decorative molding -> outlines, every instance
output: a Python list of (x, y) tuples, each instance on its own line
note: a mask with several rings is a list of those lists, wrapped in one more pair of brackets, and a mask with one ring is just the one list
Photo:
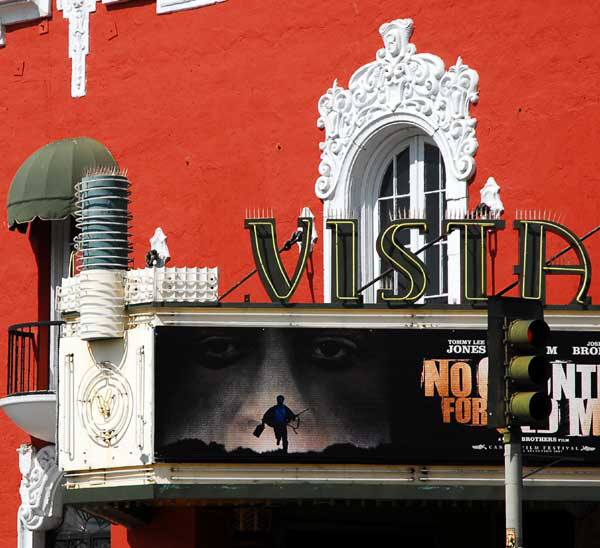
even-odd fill
[(63, 11), (63, 17), (69, 21), (69, 57), (72, 61), (71, 97), (81, 97), (86, 95), (86, 57), (89, 52), (89, 15), (96, 10), (96, 0), (57, 0), (57, 9)]
[(128, 381), (113, 363), (103, 362), (87, 372), (81, 382), (78, 400), (82, 425), (92, 441), (101, 447), (113, 447), (123, 438), (131, 421), (133, 410), (133, 400), (132, 391)]
[(64, 382), (65, 386), (64, 391), (66, 397), (63, 405), (68, 411), (64, 414), (65, 428), (66, 435), (64, 451), (68, 456), (69, 460), (73, 461), (75, 457), (75, 427), (74, 423), (75, 411), (75, 391), (74, 368), (74, 353), (69, 353), (65, 355), (65, 377)]
[(138, 449), (143, 450), (144, 448), (144, 428), (146, 421), (144, 414), (145, 392), (145, 346), (140, 346), (137, 351), (136, 362), (136, 399), (137, 403), (136, 408), (136, 440)]
[(489, 177), (487, 181), (480, 191), (481, 199), (481, 203), (488, 207), (492, 216), (500, 216), (504, 211), (504, 206), (499, 195), (500, 187), (493, 177)]
[(196, 8), (211, 5), (225, 1), (226, 0), (157, 0), (156, 7), (157, 13), (161, 14), (184, 10)]
[(16, 450), (19, 454), (19, 467), (22, 477), (19, 490), (21, 498), (21, 504), (18, 511), (19, 522), (29, 531), (41, 531), (53, 529), (59, 526), (62, 520), (63, 504), (63, 498), (61, 485), (63, 473), (57, 466), (55, 458), (56, 454), (54, 445), (50, 445), (36, 451), (31, 445), (22, 445)]
[(413, 29), (412, 19), (400, 19), (382, 25), (379, 30), (385, 46), (377, 52), (376, 60), (358, 69), (350, 79), (348, 90), (338, 86), (337, 81), (320, 99), (318, 104), (319, 116), (317, 126), (326, 132), (325, 141), (319, 145), (322, 151), (315, 191), (319, 198), (326, 200), (332, 196), (340, 179), (343, 165), (354, 147), (366, 143), (370, 136), (387, 125), (397, 123), (404, 124), (419, 128), (434, 139), (441, 151), (448, 171), (456, 179), (465, 181), (473, 174), (475, 167), (474, 155), (477, 149), (475, 131), (476, 119), (469, 117), (469, 105), (477, 101), (478, 74), (458, 58), (457, 63), (446, 72), (444, 62), (439, 57), (426, 53), (417, 54), (415, 45), (409, 42)]
[(136, 269), (127, 271), (125, 282), (125, 303), (129, 305), (134, 304), (162, 302), (218, 302), (218, 285), (219, 275), (218, 268), (196, 267), (151, 267), (153, 268)]
[(51, 17), (51, 4), (50, 0), (0, 0), (0, 47), (5, 46), (5, 26), (13, 24), (37, 20), (43, 18)]
[(69, 318), (63, 326), (63, 330), (62, 335), (64, 338), (73, 337), (79, 337), (80, 333), (80, 320), (78, 316), (74, 318)]
[(56, 310), (60, 313), (66, 313), (78, 311), (80, 310), (81, 298), (81, 277), (78, 275), (62, 279), (61, 285), (56, 288), (57, 299), (56, 300)]

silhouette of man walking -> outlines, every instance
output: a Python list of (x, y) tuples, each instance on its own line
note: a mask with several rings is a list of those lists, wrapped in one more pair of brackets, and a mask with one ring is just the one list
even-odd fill
[(266, 424), (273, 428), (277, 446), (282, 442), (282, 449), (284, 453), (288, 453), (288, 448), (287, 425), (297, 417), (284, 403), (284, 395), (278, 395), (276, 399), (277, 404), (266, 411), (262, 419), (262, 424)]

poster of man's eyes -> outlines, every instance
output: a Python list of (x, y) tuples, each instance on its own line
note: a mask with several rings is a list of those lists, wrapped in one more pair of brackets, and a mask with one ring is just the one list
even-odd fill
[[(156, 331), (155, 368), (155, 451), (157, 460), (188, 462), (310, 462), (333, 463), (502, 463), (502, 441), (498, 431), (486, 427), (487, 383), (486, 331), (448, 330), (387, 330), (330, 328), (158, 327)], [(526, 463), (546, 462), (561, 457), (568, 466), (569, 459), (591, 463), (600, 462), (600, 334), (567, 332), (554, 334), (548, 352), (553, 367), (549, 386), (553, 409), (545, 430), (523, 429), (523, 447)]]

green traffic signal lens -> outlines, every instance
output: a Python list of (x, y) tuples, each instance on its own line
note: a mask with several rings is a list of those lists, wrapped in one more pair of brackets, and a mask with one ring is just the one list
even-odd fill
[(547, 394), (540, 392), (519, 392), (512, 395), (509, 404), (509, 413), (517, 419), (520, 423), (525, 424), (541, 421), (549, 417), (552, 409), (552, 403), (550, 398)]
[(543, 355), (530, 355), (528, 356), (516, 356), (511, 359), (508, 370), (508, 376), (515, 381), (533, 386), (545, 384), (550, 377), (551, 371), (551, 366), (549, 360)]

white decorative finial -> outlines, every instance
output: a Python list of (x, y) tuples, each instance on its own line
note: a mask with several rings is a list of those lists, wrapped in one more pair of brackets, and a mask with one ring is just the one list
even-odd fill
[[(313, 248), (318, 239), (318, 235), (316, 227), (313, 221), (312, 235), (311, 240), (309, 246), (309, 253), (312, 253)], [(302, 218), (310, 218), (314, 220), (314, 215), (312, 211), (307, 207), (303, 207), (301, 211), (299, 216)], [(302, 226), (297, 230), (303, 231)], [(299, 247), (301, 246), (300, 242), (297, 242)]]
[(493, 217), (499, 217), (504, 211), (504, 206), (499, 196), (500, 188), (499, 186), (493, 177), (489, 177), (487, 181), (480, 191), (481, 197), (481, 203), (488, 206)]
[(170, 258), (170, 253), (166, 242), (167, 238), (161, 227), (157, 227), (153, 235), (150, 239), (151, 249), (156, 251), (161, 263), (155, 266), (163, 266)]
[(379, 59), (386, 59), (390, 62), (404, 57), (408, 51), (412, 55), (416, 51), (414, 45), (409, 44), (410, 37), (412, 36), (414, 26), (412, 19), (407, 18), (405, 19), (398, 19), (381, 25), (379, 31), (384, 43), (384, 48), (378, 51), (377, 55)]

